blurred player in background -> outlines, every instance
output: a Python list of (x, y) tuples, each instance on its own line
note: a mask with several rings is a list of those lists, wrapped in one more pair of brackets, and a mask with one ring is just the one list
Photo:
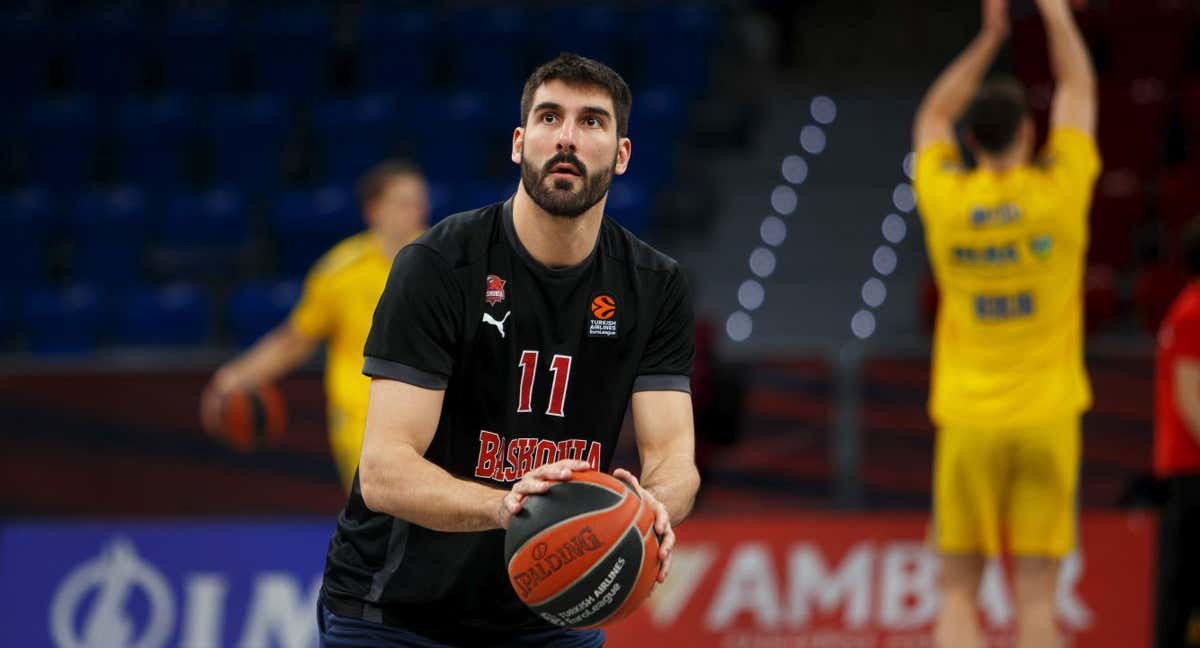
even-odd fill
[(371, 324), (373, 313), (397, 252), (427, 229), (429, 220), (429, 204), (425, 177), (415, 165), (404, 161), (385, 161), (372, 168), (361, 178), (356, 188), (368, 229), (337, 244), (317, 261), (306, 279), (302, 297), (287, 320), (260, 339), (253, 346), (217, 370), (202, 396), (201, 413), (204, 426), (213, 434), (221, 434), (221, 406), (231, 392), (273, 382), (307, 361), (322, 342), (328, 343), (325, 381), (331, 449), (342, 483), (348, 491), (357, 466), (363, 438), (370, 380), (361, 374), (362, 352)]
[(1158, 562), (1155, 648), (1172, 648), (1188, 645), (1200, 645), (1200, 526), (1200, 219), (1188, 226), (1183, 239), (1183, 261), (1188, 283), (1172, 305), (1159, 330), (1155, 389), (1156, 396), (1155, 472), (1167, 483), (1167, 498), (1161, 519)]
[[(970, 648), (983, 646), (974, 608), (985, 562), (1005, 545), (1014, 557), (1019, 648), (1044, 648), (1059, 645), (1055, 622), (1056, 579), (1060, 560), (1075, 547), (1077, 474), (1080, 456), (1080, 415), (1090, 406), (1091, 392), (1083, 361), (1082, 283), (1085, 267), (1089, 203), (1101, 163), (1095, 142), (1096, 84), (1093, 66), (1066, 0), (1037, 0), (1045, 26), (1056, 84), (1048, 143), (1037, 161), (1031, 159), (1036, 131), (1019, 83), (1010, 79), (980, 83), (1009, 32), (1006, 0), (984, 0), (982, 31), (929, 89), (915, 117), (913, 139), (917, 154), (915, 190), (926, 231), (928, 253), (941, 296), (934, 339), (930, 412), (938, 431), (935, 456), (933, 540), (943, 559), (943, 600), (935, 628), (935, 644), (945, 648)], [(964, 141), (978, 165), (967, 170), (955, 141), (954, 122), (965, 117)]]

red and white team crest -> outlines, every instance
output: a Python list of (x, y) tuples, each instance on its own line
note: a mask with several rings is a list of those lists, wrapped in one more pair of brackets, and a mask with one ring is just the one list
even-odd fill
[(488, 275), (486, 279), (485, 300), (489, 306), (494, 306), (505, 299), (505, 287), (506, 281), (495, 275)]

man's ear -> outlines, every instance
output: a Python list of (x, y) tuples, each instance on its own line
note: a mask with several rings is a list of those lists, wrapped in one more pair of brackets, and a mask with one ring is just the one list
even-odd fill
[(523, 150), (523, 139), (524, 131), (523, 127), (518, 127), (514, 129), (513, 135), (511, 157), (511, 161), (515, 164), (520, 164)]

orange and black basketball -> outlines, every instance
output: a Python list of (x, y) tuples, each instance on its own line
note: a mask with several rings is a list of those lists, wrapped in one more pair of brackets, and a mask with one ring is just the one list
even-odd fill
[(575, 472), (571, 480), (553, 485), (545, 494), (528, 497), (506, 533), (505, 552), (510, 580), (519, 598), (546, 621), (559, 626), (592, 627), (622, 619), (638, 607), (653, 589), (659, 567), (659, 540), (653, 528), (654, 513), (627, 484), (609, 475), (594, 471)]
[(272, 385), (264, 385), (251, 390), (236, 390), (227, 397), (222, 413), (222, 427), (226, 441), (233, 447), (242, 452), (249, 452), (265, 447), (277, 445), (284, 433), (286, 426), (286, 410), (283, 397), (280, 391)]
[(607, 294), (600, 294), (592, 300), (591, 310), (594, 317), (601, 320), (609, 320), (615, 315), (616, 307), (614, 298)]

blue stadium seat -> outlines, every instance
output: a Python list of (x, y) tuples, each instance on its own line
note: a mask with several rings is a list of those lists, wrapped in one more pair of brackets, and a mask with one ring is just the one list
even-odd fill
[(278, 194), (270, 210), (270, 225), (279, 263), (279, 269), (283, 276), (294, 278), (303, 276), (320, 256), (340, 240), (364, 228), (358, 208), (350, 192), (334, 186), (311, 191), (288, 191)]
[(96, 153), (98, 134), (96, 107), (92, 100), (81, 97), (60, 97), (33, 102), (28, 108), (25, 120), (27, 137), (26, 146), (29, 157), (29, 175), (33, 184), (45, 185), (58, 189), (74, 187), (91, 180), (95, 174)]
[(395, 98), (387, 95), (370, 95), (352, 98), (333, 99), (325, 102), (317, 108), (314, 121), (317, 141), (323, 152), (326, 181), (330, 183), (349, 183), (354, 181), (369, 167), (392, 154), (397, 147), (396, 134), (399, 124), (397, 119)]
[(168, 188), (185, 182), (189, 170), (188, 163), (196, 132), (191, 104), (180, 97), (161, 97), (153, 99), (130, 97), (121, 102), (117, 118), (117, 154), (123, 178), (128, 182), (151, 187)]
[(134, 14), (119, 10), (106, 10), (82, 15), (68, 26), (66, 42), (76, 89), (89, 95), (108, 96), (119, 96), (135, 92), (141, 84), (144, 77), (143, 63), (146, 57), (148, 41)]
[[(489, 101), (489, 95), (464, 91), (434, 98), (428, 105), (428, 115), (418, 123), (429, 123), (433, 119), (441, 126), (418, 133), (418, 161), (428, 176), (439, 181), (457, 183), (478, 181), (483, 176), (489, 156), (498, 156), (507, 161), (507, 154), (499, 154), (510, 141), (506, 135), (487, 129), (486, 124), (495, 118), (493, 112), (504, 108)], [(512, 114), (520, 113), (514, 100)]]
[(181, 11), (172, 14), (167, 18), (166, 35), (163, 44), (163, 62), (166, 87), (172, 91), (195, 96), (204, 96), (224, 93), (230, 89), (233, 72), (233, 58), (235, 43), (232, 19), (229, 14), (218, 11)]
[(434, 36), (434, 14), (427, 8), (407, 7), (400, 10), (377, 10), (365, 12), (360, 21), (359, 79), (361, 87), (369, 92), (420, 92), (430, 87), (433, 79), (435, 65)]
[(678, 4), (656, 4), (642, 6), (633, 20), (633, 39), (634, 53), (630, 68), (640, 72), (637, 78), (626, 79), (632, 84), (643, 86), (670, 86), (688, 97), (695, 97), (703, 91), (709, 74), (709, 61), (719, 22), (719, 15), (714, 7), (705, 3), (682, 3)]
[(27, 342), (29, 350), (39, 354), (54, 355), (79, 355), (93, 351), (105, 334), (110, 323), (103, 292), (94, 286), (83, 284), (78, 284), (62, 289), (41, 288), (31, 291), (26, 298), (20, 327)]
[(103, 192), (86, 192), (78, 196), (68, 219), (70, 237), (73, 243), (72, 276), (78, 281), (117, 287), (138, 283), (142, 277), (144, 249), (149, 226), (146, 199), (140, 190), (129, 188)]
[(207, 127), (208, 140), (213, 148), (214, 182), (219, 185), (232, 185), (246, 191), (261, 191), (274, 188), (280, 180), (284, 145), (289, 129), (289, 114), (283, 101), (276, 97), (264, 95), (248, 98), (224, 97), (213, 102)]
[(630, 137), (633, 143), (633, 152), (629, 173), (652, 193), (668, 183), (672, 175), (674, 163), (674, 151), (688, 121), (688, 116), (685, 103), (679, 94), (670, 89), (655, 88), (634, 91), (635, 98), (630, 118)]
[(283, 323), (299, 299), (302, 285), (299, 281), (286, 281), (273, 283), (257, 281), (244, 284), (235, 289), (229, 299), (227, 306), (226, 321), (233, 339), (240, 348), (248, 347), (270, 330)]
[(211, 340), (211, 305), (207, 296), (193, 284), (177, 283), (161, 288), (140, 288), (131, 291), (125, 299), (116, 337), (121, 344), (144, 346), (200, 346)]
[(456, 84), (479, 90), (502, 89), (521, 86), (528, 73), (523, 46), (531, 40), (530, 26), (532, 22), (525, 9), (515, 3), (489, 6), (463, 6), (450, 15), (450, 61)]
[(608, 197), (605, 210), (607, 215), (637, 236), (642, 237), (649, 233), (651, 222), (649, 217), (652, 211), (652, 197), (639, 182), (626, 178), (618, 178), (613, 181)]
[(6, 95), (14, 102), (24, 103), (41, 92), (47, 86), (47, 73), (52, 54), (50, 32), (46, 24), (30, 14), (4, 13), (0, 15), (0, 78), (4, 79)]
[(170, 279), (216, 279), (227, 276), (247, 250), (251, 239), (250, 222), (245, 199), (238, 191), (231, 189), (216, 189), (202, 192), (181, 192), (172, 196), (168, 203), (164, 217), (158, 230), (157, 244), (152, 257), (156, 275)]
[(46, 279), (48, 267), (48, 248), (58, 227), (58, 223), (47, 191), (39, 189), (29, 189), (0, 195), (0, 230), (3, 234), (4, 245), (0, 250), (0, 291), (6, 287), (19, 289), (26, 286), (39, 284)]
[(570, 4), (555, 7), (549, 10), (549, 20), (538, 21), (538, 36), (534, 42), (540, 43), (534, 65), (544, 62), (565, 51), (569, 51), (598, 60), (618, 70), (622, 70), (622, 36), (625, 17), (623, 13), (612, 6), (604, 4), (592, 4), (581, 6)]
[(262, 90), (298, 98), (310, 98), (323, 90), (327, 73), (328, 56), (332, 33), (329, 17), (318, 7), (268, 12), (252, 20), (245, 35), (251, 55), (258, 85)]

